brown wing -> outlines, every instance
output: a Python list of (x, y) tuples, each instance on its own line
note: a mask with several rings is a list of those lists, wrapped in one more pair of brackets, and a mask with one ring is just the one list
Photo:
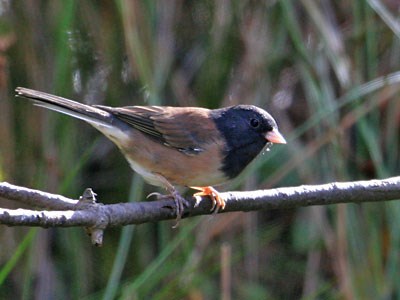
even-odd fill
[[(203, 151), (202, 145), (209, 142), (208, 137), (213, 137), (213, 132), (209, 132), (204, 136), (205, 131), (214, 130), (213, 124), (208, 117), (209, 109), (200, 108), (149, 106), (135, 106), (116, 108), (97, 106), (111, 113), (119, 119), (164, 145), (174, 148), (189, 155), (194, 155)], [(202, 125), (201, 129), (196, 125)]]

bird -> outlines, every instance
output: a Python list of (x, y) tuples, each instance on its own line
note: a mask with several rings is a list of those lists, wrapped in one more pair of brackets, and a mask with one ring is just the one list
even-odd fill
[(199, 191), (192, 196), (209, 196), (212, 201), (212, 210), (224, 210), (226, 202), (220, 194), (213, 186), (224, 183), (238, 176), (248, 164), (256, 158), (264, 149), (273, 144), (286, 144), (286, 140), (280, 132), (274, 118), (265, 110), (256, 106), (242, 104), (214, 109), (195, 107), (149, 106), (134, 106), (114, 107), (99, 105), (89, 105), (58, 96), (35, 90), (22, 87), (16, 87), (16, 97), (32, 100), (35, 105), (65, 114), (85, 121), (101, 132), (116, 145), (125, 157), (132, 169), (143, 177), (149, 184), (165, 188), (169, 194), (152, 193), (148, 196), (155, 196), (160, 199), (172, 197), (174, 200), (177, 222), (181, 219), (184, 208), (188, 204), (178, 191), (179, 187), (188, 187)]

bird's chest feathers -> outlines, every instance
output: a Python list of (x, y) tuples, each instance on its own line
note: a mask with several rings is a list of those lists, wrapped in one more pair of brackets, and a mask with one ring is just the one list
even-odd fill
[(169, 147), (153, 142), (147, 144), (135, 145), (121, 148), (125, 152), (132, 169), (141, 175), (148, 183), (158, 186), (165, 186), (164, 182), (160, 179), (160, 175), (174, 185), (189, 186), (203, 186), (216, 185), (224, 182), (229, 179), (221, 169), (222, 155), (221, 149), (222, 147), (219, 143), (215, 142), (203, 145), (203, 151), (195, 155), (190, 155)]
[(222, 167), (223, 172), (228, 176), (228, 178), (232, 179), (239, 175), (243, 170), (252, 160), (256, 158), (258, 154), (262, 151), (266, 144), (263, 140), (257, 140), (251, 143), (237, 144), (229, 146), (226, 149)]

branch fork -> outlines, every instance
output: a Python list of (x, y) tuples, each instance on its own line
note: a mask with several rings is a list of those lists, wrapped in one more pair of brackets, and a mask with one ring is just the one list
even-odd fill
[[(102, 245), (104, 230), (108, 227), (121, 226), (166, 220), (175, 219), (174, 200), (170, 199), (155, 201), (110, 204), (104, 205), (96, 202), (96, 195), (91, 188), (86, 189), (78, 201), (63, 196), (26, 188), (3, 182), (0, 185), (0, 197), (6, 199), (20, 202), (32, 207), (38, 207), (44, 210), (16, 209), (0, 208), (0, 224), (11, 226), (33, 226), (46, 228), (51, 227), (70, 227), (77, 226), (84, 227), (90, 236), (93, 244), (98, 246)], [(309, 185), (243, 192), (228, 192), (220, 194), (226, 202), (226, 208), (217, 213), (223, 213), (237, 211), (254, 211), (272, 209), (281, 209), (315, 205), (326, 205), (344, 203), (357, 203), (387, 201), (400, 199), (400, 177), (394, 177), (386, 179), (377, 180), (346, 182), (337, 182), (320, 185)], [(189, 207), (184, 207), (183, 218), (200, 215), (212, 214), (212, 201), (207, 197), (187, 197)]]

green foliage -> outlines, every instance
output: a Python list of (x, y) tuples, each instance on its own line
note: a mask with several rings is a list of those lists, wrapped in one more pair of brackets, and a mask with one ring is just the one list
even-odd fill
[[(55, 113), (34, 108), (25, 102), (14, 99), (14, 87), (24, 86), (58, 94), (84, 102), (117, 106), (158, 104), (163, 105), (219, 107), (240, 103), (251, 103), (266, 108), (276, 119), (288, 142), (285, 146), (277, 145), (262, 155), (238, 178), (221, 189), (252, 189), (386, 177), (399, 174), (400, 103), (397, 99), (400, 87), (398, 5), (395, 1), (293, 1), (289, 0), (271, 1), (75, 1), (64, 1), (5, 1), (0, 6), (0, 150), (0, 178), (19, 184), (76, 197), (87, 187), (92, 187), (104, 203), (142, 200), (155, 189), (133, 176), (128, 165), (113, 145), (87, 124)], [(399, 298), (400, 203), (392, 202), (383, 204), (344, 205), (242, 214), (229, 214), (183, 220), (178, 229), (172, 229), (172, 222), (106, 230), (105, 245), (99, 249), (92, 247), (82, 229), (25, 230), (5, 228), (0, 234), (0, 298), (49, 299), (220, 299), (222, 294), (231, 294), (233, 299), (368, 299)], [(230, 264), (222, 269), (221, 254), (223, 246), (231, 249)], [(222, 290), (221, 271), (231, 274), (225, 283), (231, 290)], [(10, 202), (2, 201), (1, 206), (10, 206)]]

